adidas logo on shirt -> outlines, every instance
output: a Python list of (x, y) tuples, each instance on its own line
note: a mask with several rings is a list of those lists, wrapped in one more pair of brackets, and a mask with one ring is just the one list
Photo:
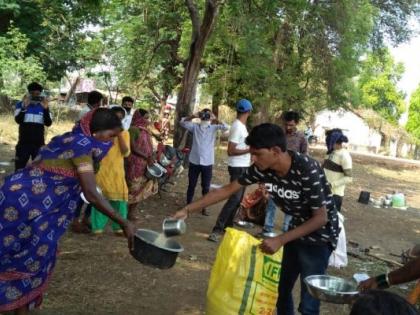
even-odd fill
[(300, 192), (294, 190), (288, 189), (285, 190), (284, 187), (278, 188), (278, 186), (274, 184), (274, 185), (270, 183), (266, 183), (265, 186), (268, 192), (273, 193), (277, 193), (277, 194), (280, 198), (289, 199), (299, 199), (300, 197)]

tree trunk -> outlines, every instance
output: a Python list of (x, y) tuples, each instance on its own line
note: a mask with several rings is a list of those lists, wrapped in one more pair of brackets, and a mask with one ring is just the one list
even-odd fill
[(216, 117), (219, 117), (219, 107), (222, 101), (222, 93), (219, 91), (212, 96), (212, 111)]
[(3, 112), (8, 114), (13, 113), (14, 108), (11, 105), (11, 99), (6, 95), (1, 94), (0, 97), (0, 112), (4, 113)]
[(183, 117), (190, 115), (193, 109), (198, 76), (201, 68), (200, 64), (206, 44), (213, 30), (219, 11), (220, 1), (214, 0), (206, 0), (204, 15), (201, 24), (198, 9), (195, 2), (192, 0), (185, 0), (187, 6), (189, 11), (193, 29), (188, 59), (187, 59), (176, 106), (175, 128), (174, 137), (174, 146), (178, 147), (182, 139), (184, 131), (179, 125), (179, 120)]
[(71, 85), (65, 97), (64, 102), (64, 103), (68, 104), (69, 101), (73, 94), (75, 93), (76, 89), (77, 86), (80, 80), (80, 77), (77, 77), (72, 84), (68, 78), (68, 80), (71, 84)]

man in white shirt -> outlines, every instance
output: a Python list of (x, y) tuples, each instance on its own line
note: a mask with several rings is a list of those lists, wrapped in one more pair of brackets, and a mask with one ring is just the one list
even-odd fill
[[(202, 194), (203, 196), (209, 192), (212, 175), (212, 169), (214, 162), (214, 150), (216, 135), (218, 130), (226, 131), (229, 127), (227, 125), (218, 121), (210, 109), (205, 109), (197, 114), (187, 117), (182, 118), (180, 122), (181, 126), (193, 134), (193, 142), (191, 151), (189, 155), (189, 165), (188, 178), (189, 180), (187, 192), (187, 205), (192, 202), (199, 175), (201, 174), (201, 178)], [(190, 121), (195, 118), (200, 118), (200, 123), (198, 124)], [(203, 215), (209, 215), (205, 208), (201, 210)]]
[[(245, 140), (248, 135), (246, 124), (248, 118), (252, 110), (252, 105), (250, 101), (246, 99), (241, 99), (236, 103), (237, 118), (232, 125), (230, 130), (228, 144), (228, 169), (231, 182), (239, 178), (247, 169), (250, 166), (251, 158), (249, 151), (249, 147), (245, 144)], [(226, 227), (233, 226), (233, 220), (243, 196), (245, 188), (241, 188), (238, 192), (232, 195), (227, 201), (223, 207), (217, 219), (216, 224), (208, 238), (209, 241), (218, 242)]]
[(134, 103), (134, 99), (132, 97), (128, 96), (124, 96), (122, 100), (122, 104), (121, 106), (125, 109), (126, 113), (126, 114), (123, 120), (122, 119), (123, 128), (127, 131), (130, 127), (134, 112), (135, 112), (135, 108), (133, 108)]

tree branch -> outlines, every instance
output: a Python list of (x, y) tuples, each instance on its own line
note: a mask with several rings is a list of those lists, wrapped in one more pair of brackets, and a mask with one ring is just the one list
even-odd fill
[(153, 95), (157, 100), (158, 101), (162, 100), (161, 99), (161, 96), (160, 95), (155, 88), (155, 87), (151, 81), (148, 85), (148, 87), (151, 91)]

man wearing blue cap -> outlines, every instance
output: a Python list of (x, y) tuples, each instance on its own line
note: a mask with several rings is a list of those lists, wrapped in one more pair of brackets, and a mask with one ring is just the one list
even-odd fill
[[(237, 118), (233, 123), (230, 130), (228, 142), (228, 147), (227, 151), (228, 155), (228, 170), (231, 182), (239, 178), (246, 170), (250, 165), (251, 159), (249, 151), (249, 147), (245, 144), (245, 140), (248, 135), (246, 124), (248, 118), (252, 110), (252, 105), (250, 101), (246, 99), (241, 99), (236, 103)], [(229, 198), (223, 207), (217, 219), (216, 224), (208, 238), (209, 241), (218, 242), (226, 227), (229, 227), (233, 226), (233, 220), (241, 201), (245, 190), (244, 186)]]

